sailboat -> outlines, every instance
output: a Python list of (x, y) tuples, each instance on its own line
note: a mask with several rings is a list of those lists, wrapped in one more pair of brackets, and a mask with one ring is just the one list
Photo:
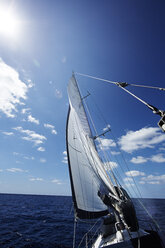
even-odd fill
[[(93, 248), (114, 248), (118, 247), (129, 248), (133, 247), (142, 248), (160, 248), (164, 247), (163, 240), (159, 231), (140, 229), (134, 205), (126, 190), (121, 186), (112, 170), (108, 174), (103, 162), (99, 155), (95, 141), (100, 135), (93, 136), (90, 125), (91, 121), (89, 121), (84, 104), (84, 98), (81, 96), (75, 75), (73, 73), (68, 85), (69, 107), (66, 129), (66, 142), (70, 179), (74, 209), (75, 222), (78, 220), (102, 219), (102, 225), (100, 229), (100, 232), (90, 247)], [(163, 131), (164, 125), (164, 114), (163, 112), (161, 127)], [(155, 111), (154, 107), (152, 105), (148, 106), (154, 111)], [(72, 246), (75, 247), (75, 239)], [(120, 88), (125, 86), (120, 84)], [(89, 247), (86, 241), (86, 247)]]

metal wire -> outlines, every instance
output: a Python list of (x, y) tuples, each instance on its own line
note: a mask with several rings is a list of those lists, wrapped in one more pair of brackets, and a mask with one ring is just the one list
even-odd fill
[[(113, 81), (100, 78), (93, 76), (88, 75), (86, 74), (75, 72), (75, 74), (86, 77), (102, 81), (107, 82), (113, 84), (117, 84), (115, 85), (119, 84), (123, 84), (122, 83)], [(163, 91), (165, 91), (165, 88), (152, 86), (140, 85), (134, 84), (130, 84), (126, 83), (126, 85), (138, 87), (143, 87), (148, 88), (155, 89)]]

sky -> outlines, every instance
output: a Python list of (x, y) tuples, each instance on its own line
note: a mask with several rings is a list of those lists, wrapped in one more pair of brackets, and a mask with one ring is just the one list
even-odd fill
[[(15, 1), (1, 0), (0, 5), (0, 155), (0, 193), (19, 193), (28, 194), (71, 195), (67, 159), (65, 137), (66, 121), (68, 109), (67, 85), (73, 71), (90, 75), (108, 80), (161, 87), (165, 87), (164, 77), (165, 37), (164, 31), (165, 21), (165, 2), (148, 0), (142, 1), (98, 0), (92, 1), (82, 0), (49, 0), (45, 1), (37, 0), (19, 0)], [(87, 99), (87, 105), (91, 107), (91, 113), (99, 134), (109, 125), (112, 131), (101, 137), (102, 150), (108, 151), (110, 166), (121, 175), (123, 184), (133, 196), (137, 196), (132, 189), (135, 183), (142, 197), (165, 198), (165, 135), (156, 124), (161, 118), (154, 114), (144, 105), (115, 85), (76, 75), (82, 95), (92, 94)], [(164, 101), (164, 91), (129, 86), (127, 89), (159, 109), (165, 110)]]

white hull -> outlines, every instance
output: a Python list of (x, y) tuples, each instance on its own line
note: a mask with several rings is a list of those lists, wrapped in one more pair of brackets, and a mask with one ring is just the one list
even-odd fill
[(118, 231), (114, 234), (110, 235), (109, 236), (104, 238), (102, 234), (100, 234), (92, 246), (92, 248), (104, 248), (117, 247), (130, 248), (134, 247), (131, 242), (131, 239), (139, 239), (145, 236), (150, 235), (150, 234), (145, 231), (141, 229), (140, 228), (138, 232), (130, 232), (128, 235), (128, 232), (126, 230)]

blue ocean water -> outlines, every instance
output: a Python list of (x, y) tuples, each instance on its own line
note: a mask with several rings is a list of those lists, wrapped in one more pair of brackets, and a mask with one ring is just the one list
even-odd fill
[[(68, 196), (50, 196), (28, 195), (0, 194), (0, 248), (42, 248), (56, 248), (54, 247), (68, 248), (72, 247), (73, 239), (73, 228), (74, 220), (72, 202), (72, 198)], [(165, 199), (143, 199), (143, 203), (152, 215), (162, 230), (165, 230), (165, 217), (164, 213), (165, 207)], [(142, 227), (148, 228), (148, 222), (149, 218), (145, 213), (143, 208), (139, 207), (137, 198), (134, 201), (138, 218)], [(77, 223), (76, 241), (77, 247), (82, 237), (89, 228), (89, 225), (82, 223)], [(82, 247), (84, 247), (82, 243)]]

